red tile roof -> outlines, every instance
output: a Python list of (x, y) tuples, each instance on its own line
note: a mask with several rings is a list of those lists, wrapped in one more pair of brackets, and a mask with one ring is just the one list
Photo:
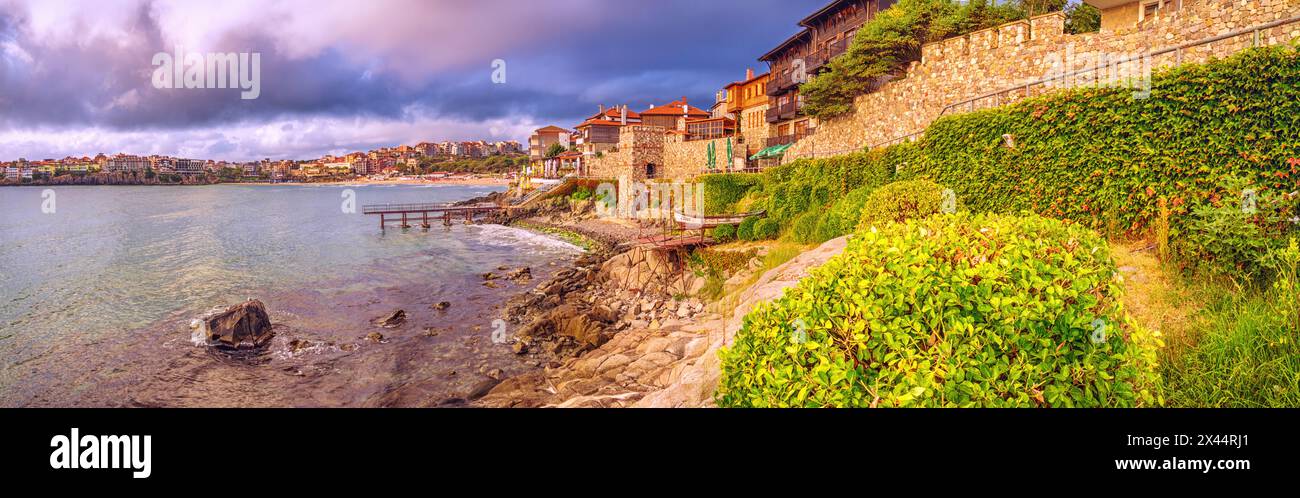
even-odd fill
[[(605, 111), (592, 115), (587, 119), (596, 119), (602, 116), (610, 118), (617, 121), (621, 119), (621, 108), (617, 107), (613, 107), (605, 110)], [(639, 119), (640, 114), (628, 108), (627, 115), (628, 119)]]
[(559, 127), (551, 125), (535, 130), (535, 133), (539, 134), (546, 133), (569, 133), (569, 131)]
[(697, 116), (709, 116), (709, 113), (700, 109), (686, 104), (685, 99), (673, 101), (665, 105), (652, 108), (641, 112), (642, 115), (664, 115), (679, 116), (683, 114), (682, 106), (687, 105), (687, 110), (686, 114), (688, 117)]
[[(622, 122), (618, 121), (602, 119), (592, 119), (588, 119), (575, 128), (580, 129), (595, 125), (608, 126), (622, 126)], [(636, 123), (628, 123), (632, 125)]]

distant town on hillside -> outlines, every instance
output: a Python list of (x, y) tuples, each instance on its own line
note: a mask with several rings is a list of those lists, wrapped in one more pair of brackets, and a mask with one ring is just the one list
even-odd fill
[(55, 159), (30, 160), (23, 158), (0, 163), (3, 182), (7, 184), (44, 183), (209, 183), (217, 181), (302, 181), (361, 176), (390, 176), (439, 173), (499, 174), (517, 170), (526, 161), (521, 144), (514, 140), (490, 142), (479, 140), (459, 142), (422, 142), (415, 145), (402, 145), (340, 155), (328, 155), (308, 160), (261, 160), (238, 162), (220, 160), (181, 158), (163, 155), (142, 156), (122, 153)]

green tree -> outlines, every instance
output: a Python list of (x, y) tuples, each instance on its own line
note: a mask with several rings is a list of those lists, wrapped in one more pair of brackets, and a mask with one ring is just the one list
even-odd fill
[(1070, 5), (1065, 11), (1067, 17), (1066, 26), (1066, 32), (1073, 34), (1096, 32), (1100, 30), (1100, 12), (1096, 7), (1078, 2)]
[(567, 151), (566, 147), (558, 143), (551, 145), (546, 152), (545, 157), (548, 158), (553, 158)]
[(1013, 3), (1026, 17), (1030, 17), (1064, 10), (1069, 2), (1068, 0), (1017, 0)]
[(834, 59), (827, 65), (829, 69), (801, 86), (800, 91), (805, 99), (805, 112), (821, 119), (850, 113), (855, 96), (875, 90), (885, 76), (896, 74), (909, 63), (921, 59), (921, 48), (924, 44), (976, 31), (1026, 17), (1028, 12), (1064, 5), (1064, 0), (1023, 0), (1002, 4), (989, 0), (970, 0), (964, 3), (953, 0), (900, 0), (897, 4), (881, 12), (861, 28), (846, 53)]

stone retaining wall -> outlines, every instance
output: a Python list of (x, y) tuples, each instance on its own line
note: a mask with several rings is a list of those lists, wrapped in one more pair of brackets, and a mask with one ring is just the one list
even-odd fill
[(733, 157), (744, 153), (732, 138), (726, 138), (710, 140), (703, 140), (685, 141), (681, 135), (670, 135), (664, 146), (663, 157), (664, 163), (661, 177), (676, 180), (688, 180), (706, 171), (708, 164), (707, 152), (709, 144), (713, 144), (715, 151), (715, 161), (714, 168), (725, 171), (727, 162), (727, 146), (731, 143)]
[[(785, 162), (803, 157), (824, 157), (887, 144), (897, 139), (923, 131), (950, 104), (1044, 79), (1063, 67), (1068, 72), (1096, 64), (1100, 57), (1117, 60), (1300, 15), (1300, 0), (1184, 0), (1183, 9), (1146, 20), (1136, 25), (1077, 35), (1064, 34), (1064, 14), (1055, 13), (1003, 25), (924, 46), (922, 61), (913, 63), (901, 77), (884, 85), (879, 91), (857, 97), (853, 114), (820, 122), (816, 133), (794, 144), (784, 155)], [(1214, 57), (1223, 57), (1252, 46), (1254, 36), (1247, 35), (1183, 51), (1181, 62), (1202, 62)], [(1259, 44), (1272, 45), (1300, 38), (1300, 23), (1262, 31)], [(1025, 97), (1050, 92), (1053, 88), (1036, 86), (1026, 91), (979, 102), (976, 109), (1007, 104)], [(1180, 63), (1177, 53), (1151, 59), (1153, 69)], [(1120, 69), (1132, 73), (1140, 72), (1140, 63), (1122, 65)], [(1056, 85), (1092, 84), (1085, 80)]]

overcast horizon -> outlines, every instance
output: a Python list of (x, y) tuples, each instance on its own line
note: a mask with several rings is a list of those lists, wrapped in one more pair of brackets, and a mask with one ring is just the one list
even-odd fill
[[(746, 69), (767, 70), (755, 59), (797, 31), (796, 21), (823, 5), (825, 0), (752, 0), (621, 2), (604, 0), (489, 1), (267, 2), (231, 0), (214, 9), (193, 2), (122, 0), (95, 2), (0, 1), (0, 157), (2, 161), (118, 153), (157, 154), (217, 160), (302, 159), (423, 141), (463, 140), (518, 141), (525, 144), (531, 130), (550, 124), (571, 128), (602, 105), (628, 104), (634, 111), (686, 96), (693, 105), (706, 109), (721, 86), (743, 78)], [(173, 53), (178, 45), (187, 53), (260, 53), (260, 93), (256, 99), (242, 100), (239, 89), (156, 88), (152, 80), (156, 53)], [(505, 61), (505, 83), (493, 83), (493, 60)]]

